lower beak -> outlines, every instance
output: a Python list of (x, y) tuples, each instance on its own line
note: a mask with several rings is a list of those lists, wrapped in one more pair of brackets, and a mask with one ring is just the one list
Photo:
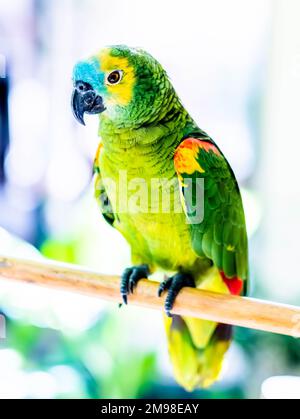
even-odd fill
[(98, 114), (102, 113), (105, 109), (103, 104), (103, 100), (101, 96), (96, 94), (92, 87), (88, 84), (83, 82), (76, 82), (76, 84), (72, 95), (72, 99), (71, 104), (74, 116), (79, 123), (85, 126), (84, 117), (84, 113), (93, 114)]

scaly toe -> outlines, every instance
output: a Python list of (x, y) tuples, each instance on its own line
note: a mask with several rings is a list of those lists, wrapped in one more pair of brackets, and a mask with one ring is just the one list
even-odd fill
[(177, 296), (182, 288), (187, 287), (195, 287), (195, 282), (193, 278), (190, 274), (182, 273), (178, 273), (168, 280), (172, 282), (171, 283), (167, 283), (168, 291), (168, 293), (165, 302), (165, 311), (167, 315), (167, 316), (171, 317), (171, 311), (174, 305)]
[(149, 274), (149, 267), (146, 265), (138, 265), (140, 266), (136, 266), (129, 268), (125, 269), (121, 278), (120, 289), (120, 291), (124, 304), (127, 304), (128, 300), (128, 295), (133, 292), (139, 280), (143, 279), (148, 278)]
[(172, 277), (166, 279), (162, 282), (160, 284), (158, 290), (158, 296), (161, 297), (164, 292), (169, 289), (172, 283), (173, 279)]

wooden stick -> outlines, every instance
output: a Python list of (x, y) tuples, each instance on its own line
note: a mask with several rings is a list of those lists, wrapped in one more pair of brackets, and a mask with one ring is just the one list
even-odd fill
[[(214, 293), (190, 288), (184, 288), (176, 300), (172, 313), (187, 316), (244, 327), (296, 337), (300, 338), (300, 308), (258, 300)], [(0, 278), (4, 278), (48, 287), (60, 290), (65, 290), (93, 296), (98, 296), (103, 299), (117, 303), (120, 302), (119, 277), (99, 274), (77, 267), (63, 264), (54, 264), (42, 259), (38, 262), (23, 261), (11, 258), (0, 257)], [(133, 295), (129, 296), (129, 304), (132, 304), (163, 311), (164, 298), (157, 298), (158, 283), (143, 279), (139, 284)]]

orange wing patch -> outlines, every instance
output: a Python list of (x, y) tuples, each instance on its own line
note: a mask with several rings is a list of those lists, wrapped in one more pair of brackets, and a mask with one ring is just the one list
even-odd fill
[(220, 153), (216, 146), (215, 146), (209, 142), (194, 138), (187, 138), (180, 144), (175, 153), (174, 158), (175, 169), (180, 178), (183, 173), (192, 174), (197, 170), (200, 174), (205, 172), (197, 160), (197, 158), (200, 148), (207, 152), (211, 151), (216, 154), (220, 156)]

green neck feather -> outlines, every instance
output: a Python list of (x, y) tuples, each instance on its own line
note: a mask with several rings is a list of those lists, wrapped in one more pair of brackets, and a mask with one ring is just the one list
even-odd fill
[(130, 119), (130, 125), (123, 122), (115, 118), (111, 118), (103, 113), (100, 117), (99, 135), (107, 151), (114, 153), (122, 152), (129, 149), (136, 148), (144, 152), (148, 149), (156, 150), (161, 147), (176, 148), (180, 142), (185, 133), (197, 126), (182, 105), (175, 92), (174, 94), (162, 108), (154, 109), (149, 109), (148, 113), (145, 111), (143, 119)]

